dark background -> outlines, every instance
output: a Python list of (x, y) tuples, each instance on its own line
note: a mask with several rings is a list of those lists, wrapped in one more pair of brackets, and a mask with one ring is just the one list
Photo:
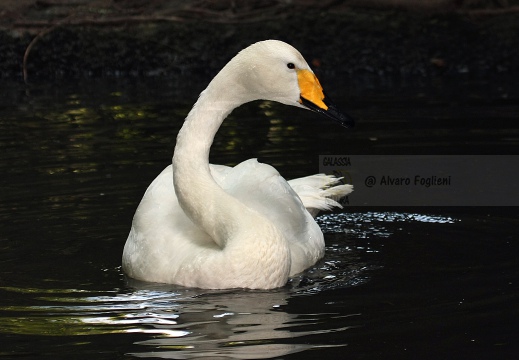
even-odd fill
[(26, 80), (80, 77), (133, 76), (175, 76), (181, 74), (212, 75), (235, 53), (255, 41), (271, 38), (287, 41), (300, 50), (316, 70), (349, 77), (370, 76), (381, 78), (404, 78), (457, 76), (487, 78), (502, 74), (517, 76), (519, 72), (519, 0), (379, 0), (357, 1), (307, 0), (303, 1), (261, 0), (250, 1), (208, 0), (191, 1), (141, 0), (2, 0), (0, 4), (0, 78), (21, 79), (25, 71)]

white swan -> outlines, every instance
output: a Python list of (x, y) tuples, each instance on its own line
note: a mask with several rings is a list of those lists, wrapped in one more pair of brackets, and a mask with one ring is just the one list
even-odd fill
[(178, 135), (172, 162), (149, 186), (135, 214), (130, 232), (124, 248), (122, 261), (123, 269), (128, 276), (145, 281), (177, 284), (192, 287), (220, 289), (225, 288), (244, 288), (267, 289), (283, 286), (290, 276), (300, 272), (317, 262), (324, 254), (323, 234), (311, 215), (321, 210), (340, 205), (334, 200), (352, 192), (351, 185), (337, 185), (339, 179), (324, 175), (315, 175), (286, 182), (274, 168), (251, 159), (232, 167), (208, 164), (209, 151), (215, 134), (226, 117), (233, 109), (247, 102), (262, 99), (310, 109), (324, 114), (346, 126), (353, 125), (352, 120), (338, 111), (326, 98), (316, 77), (299, 52), (288, 44), (273, 39), (253, 44), (239, 53), (219, 72), (202, 93), (187, 117)]

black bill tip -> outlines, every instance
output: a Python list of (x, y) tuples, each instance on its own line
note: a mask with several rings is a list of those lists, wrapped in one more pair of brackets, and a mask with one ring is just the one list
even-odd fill
[(335, 104), (329, 100), (329, 98), (325, 96), (323, 103), (329, 108), (325, 109), (318, 106), (312, 102), (302, 97), (301, 98), (301, 104), (311, 110), (321, 114), (337, 122), (341, 125), (346, 128), (353, 128), (355, 123), (354, 119), (337, 108)]

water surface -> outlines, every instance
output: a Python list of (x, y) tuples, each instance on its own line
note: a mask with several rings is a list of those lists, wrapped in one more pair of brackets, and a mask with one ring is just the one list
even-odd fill
[[(130, 358), (332, 358), (373, 359), (388, 358), (514, 358), (518, 351), (519, 275), (516, 208), (349, 208), (321, 216), (318, 220), (325, 233), (326, 256), (319, 264), (291, 280), (284, 288), (268, 291), (233, 290), (211, 291), (137, 282), (125, 278), (120, 267), (121, 252), (137, 205), (147, 185), (170, 161), (176, 133), (204, 83), (182, 78), (175, 81), (87, 81), (80, 83), (25, 87), (19, 84), (6, 84), (0, 91), (0, 223), (0, 358), (99, 359)], [(361, 82), (326, 86), (338, 104), (359, 120), (354, 130), (345, 130), (312, 113), (267, 102), (256, 102), (236, 110), (219, 131), (211, 153), (212, 162), (231, 165), (253, 156), (273, 165), (288, 179), (318, 172), (318, 154), (517, 154), (519, 142), (517, 93), (511, 82), (405, 84)]]

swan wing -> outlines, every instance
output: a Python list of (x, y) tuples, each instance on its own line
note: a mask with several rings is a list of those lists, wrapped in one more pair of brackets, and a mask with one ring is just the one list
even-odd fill
[(255, 159), (249, 159), (227, 170), (226, 174), (217, 181), (222, 188), (248, 206), (261, 214), (274, 224), (281, 232), (289, 244), (291, 255), (291, 275), (295, 274), (314, 264), (324, 253), (324, 241), (322, 232), (306, 208), (298, 195), (286, 180), (280, 175), (276, 169), (269, 165), (260, 163)]

